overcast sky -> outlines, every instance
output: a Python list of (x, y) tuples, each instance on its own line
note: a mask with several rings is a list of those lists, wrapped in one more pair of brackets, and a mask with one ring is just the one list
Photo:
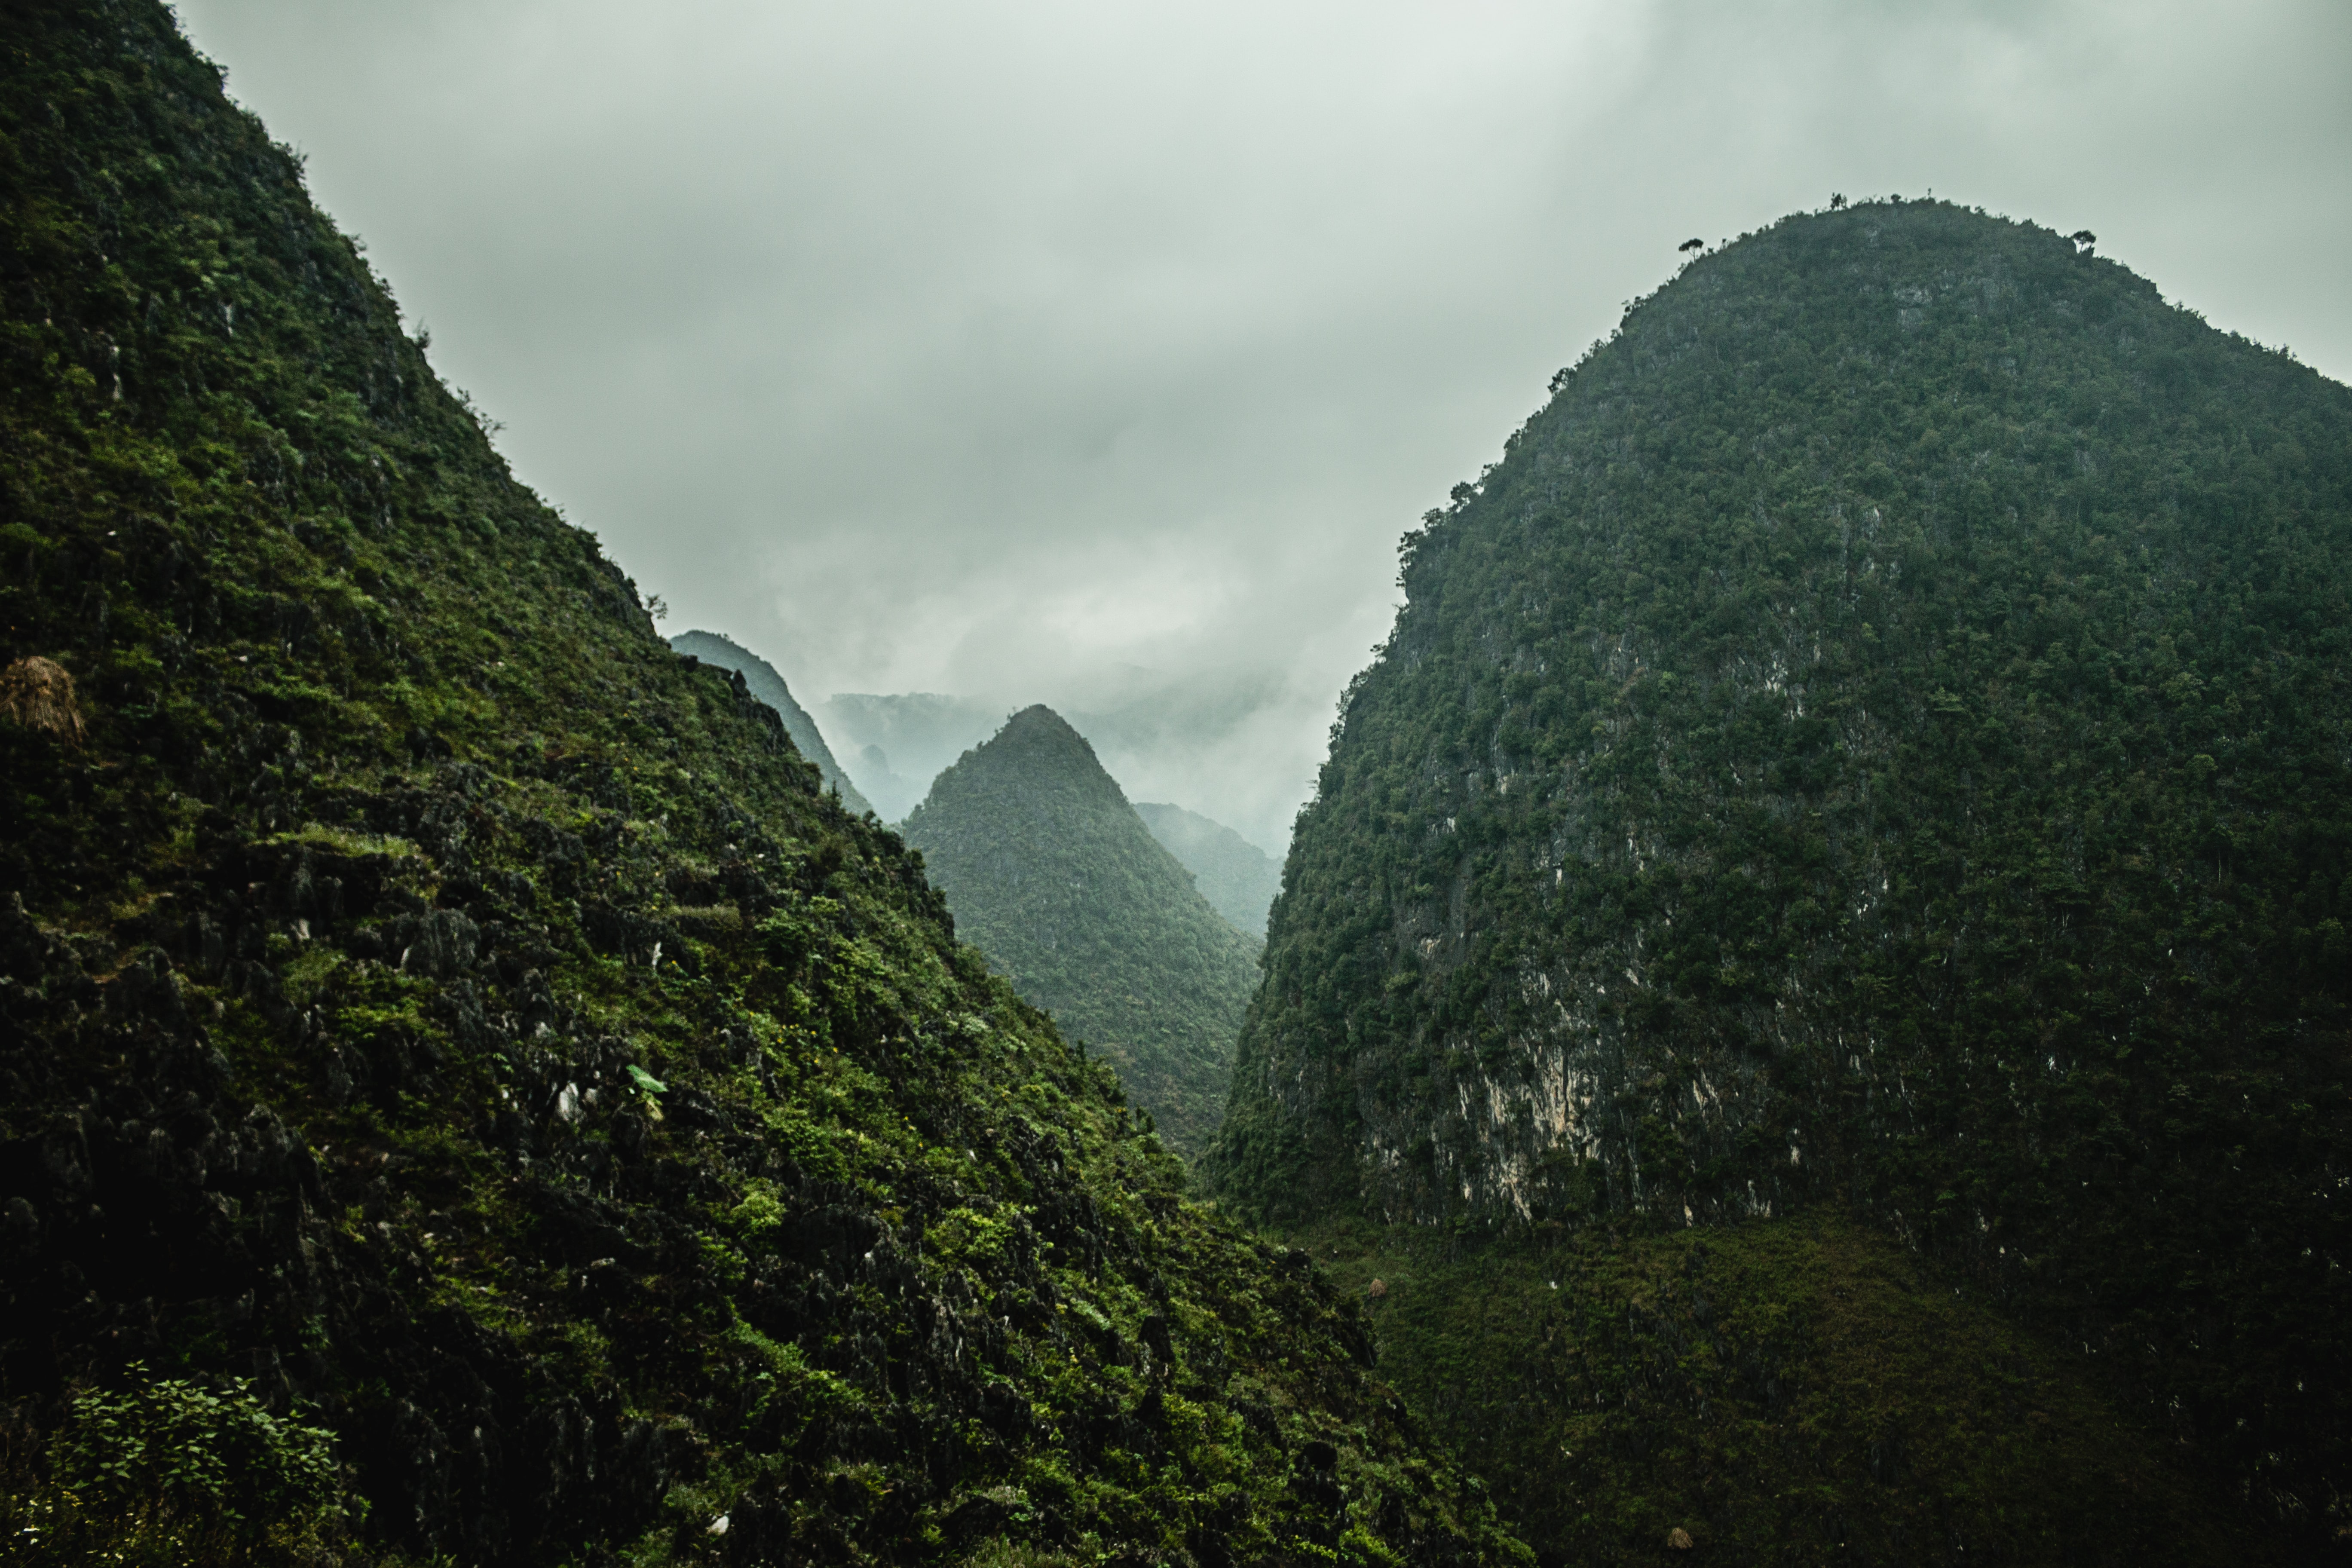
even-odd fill
[(2285, 346), (2339, 380), (2352, 373), (2352, 6), (2343, 0), (2085, 3), (1340, 3), (638, 0), (184, 0), (183, 24), (278, 138), (305, 152), (316, 198), (367, 246), (445, 374), (506, 424), (499, 441), (520, 472), (672, 607), (667, 629), (719, 628), (768, 656), (812, 708), (833, 692), (929, 690), (1097, 709), (1161, 682), (1192, 692), (1194, 722), (1163, 746), (1107, 759), (1136, 798), (1177, 799), (1278, 850), (1320, 759), (1336, 697), (1393, 615), (1394, 541), (1537, 407), (1548, 379), (1673, 269), (1681, 239), (1730, 237), (1830, 195), (1935, 195), (2075, 230), (2221, 327)]

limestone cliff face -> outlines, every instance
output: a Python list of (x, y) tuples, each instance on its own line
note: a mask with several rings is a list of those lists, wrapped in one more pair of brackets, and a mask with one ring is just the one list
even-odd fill
[[(2051, 232), (1933, 204), (1877, 205), (1789, 220), (1693, 263), (1571, 371), (1492, 468), (1403, 542), (1405, 603), (1389, 643), (1359, 679), (1293, 848), (1210, 1178), (1238, 1203), (1281, 1219), (1337, 1206), (1394, 1221), (1570, 1226), (1603, 1214), (1727, 1224), (1832, 1198), (2058, 1315), (2076, 1341), (2139, 1355), (2161, 1397), (2203, 1402), (2192, 1425), (2246, 1473), (2298, 1468), (2305, 1497), (2344, 1470), (2346, 1429), (2306, 1393), (2352, 1342), (2324, 1310), (2351, 1238), (2329, 1173), (2352, 1159), (2345, 921), (2352, 918), (2351, 395), (2282, 355), (2213, 331), (2128, 271)], [(2267, 1422), (2293, 1460), (2234, 1435), (2240, 1420)], [(2221, 1349), (2203, 1324), (2248, 1324)]]

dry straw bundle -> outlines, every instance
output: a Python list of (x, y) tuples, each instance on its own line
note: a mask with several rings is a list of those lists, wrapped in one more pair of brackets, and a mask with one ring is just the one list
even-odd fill
[(85, 730), (71, 675), (61, 664), (36, 656), (19, 658), (0, 671), (0, 713), (24, 726), (57, 734), (67, 745), (78, 748), (84, 742)]

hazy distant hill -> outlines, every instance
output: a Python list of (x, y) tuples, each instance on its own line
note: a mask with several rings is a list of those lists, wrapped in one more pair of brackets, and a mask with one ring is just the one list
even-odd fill
[(1013, 716), (997, 735), (940, 774), (905, 827), (906, 839), (923, 852), (929, 879), (947, 897), (960, 931), (1034, 1004), (1053, 1011), (1063, 1029), (1110, 1058), (1135, 1100), (1152, 1112), (1170, 1143), (1197, 1152), (1223, 1110), (1234, 1040), (1256, 977), (1255, 943), (1234, 929), (1195, 889), (1192, 875), (1153, 837), (1082, 737), (1051, 710), (1036, 705)]
[(1280, 889), (1281, 865), (1231, 828), (1201, 815), (1171, 804), (1137, 803), (1134, 808), (1154, 837), (1194, 875), (1196, 887), (1211, 905), (1245, 934), (1263, 938), (1272, 900)]
[(839, 791), (845, 807), (859, 815), (874, 808), (835, 760), (812, 717), (796, 701), (781, 675), (763, 658), (719, 633), (690, 629), (668, 640), (676, 651), (743, 675), (751, 695), (778, 711), (793, 743), (803, 755), (816, 764), (827, 784)]
[(839, 693), (821, 704), (829, 728), (843, 740), (845, 766), (887, 820), (900, 820), (922, 800), (935, 776), (967, 750), (986, 739), (1003, 723), (1007, 707), (992, 700), (925, 692), (887, 694)]
[(845, 770), (887, 819), (898, 820), (919, 803), (936, 774), (996, 731), (1013, 709), (1043, 700), (1086, 737), (1099, 761), (1129, 795), (1190, 803), (1254, 844), (1286, 846), (1302, 784), (1313, 777), (1314, 763), (1296, 755), (1297, 736), (1323, 729), (1330, 694), (1318, 687), (1310, 698), (1265, 671), (1223, 668), (1189, 668), (1179, 674), (1118, 665), (1093, 671), (1055, 691), (837, 693), (814, 707)]

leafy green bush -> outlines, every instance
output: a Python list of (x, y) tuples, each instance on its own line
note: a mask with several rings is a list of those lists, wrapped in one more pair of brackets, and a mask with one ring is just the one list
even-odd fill
[(0, 1501), (10, 1561), (30, 1563), (89, 1562), (303, 1563), (331, 1563), (352, 1523), (331, 1432), (265, 1410), (244, 1379), (218, 1393), (181, 1379), (152, 1379), (134, 1363), (130, 1385), (117, 1390), (86, 1390), (69, 1399), (65, 1422), (40, 1449), (20, 1441), (7, 1456), (5, 1501)]
[(58, 1479), (68, 1488), (126, 1499), (157, 1494), (186, 1512), (214, 1514), (240, 1526), (280, 1515), (340, 1511), (341, 1490), (330, 1432), (271, 1415), (253, 1397), (248, 1380), (236, 1380), (225, 1395), (177, 1378), (145, 1382), (121, 1392), (89, 1391), (77, 1395), (53, 1450)]

